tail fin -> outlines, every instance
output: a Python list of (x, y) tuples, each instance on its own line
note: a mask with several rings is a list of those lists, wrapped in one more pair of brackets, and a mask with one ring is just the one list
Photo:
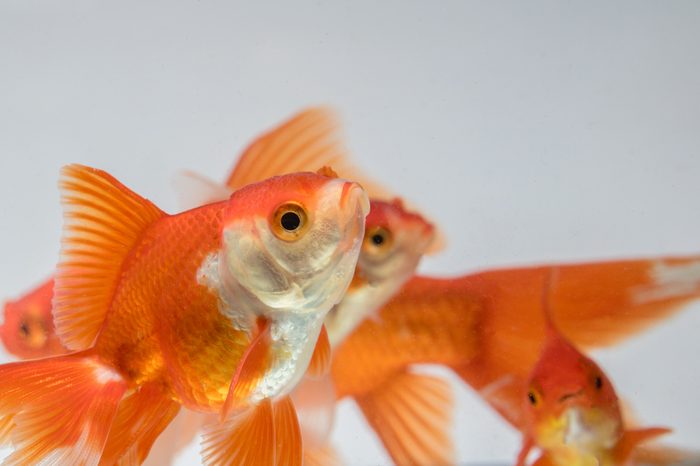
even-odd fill
[[(552, 286), (549, 300), (557, 329), (577, 347), (586, 350), (614, 345), (641, 332), (674, 314), (685, 304), (700, 297), (700, 255), (680, 258), (661, 258), (564, 265), (557, 265), (556, 282)], [(491, 404), (503, 406), (499, 411), (503, 414), (506, 405), (518, 411), (520, 405), (521, 387), (539, 356), (539, 352), (547, 334), (547, 323), (542, 312), (541, 289), (553, 266), (495, 270), (472, 275), (463, 279), (465, 294), (481, 297), (483, 308), (480, 318), (480, 353), (476, 358), (454, 369), (464, 380), (478, 390), (487, 390), (509, 377), (509, 384), (514, 389), (500, 390), (500, 396), (491, 400)], [(516, 413), (507, 417), (510, 422), (519, 422)]]
[(97, 465), (120, 401), (126, 389), (126, 384), (120, 375), (101, 363), (98, 358), (87, 353), (77, 353), (72, 355), (34, 361), (13, 363), (0, 366), (0, 444), (11, 444), (14, 450), (3, 464), (10, 465), (39, 464), (68, 464)]
[(137, 466), (143, 463), (156, 439), (178, 413), (180, 405), (163, 395), (163, 388), (159, 383), (147, 383), (121, 402), (100, 461), (100, 466), (122, 465), (133, 465)]
[(62, 169), (60, 184), (64, 209), (64, 226), (61, 255), (55, 279), (53, 309), (56, 331), (64, 345), (71, 350), (84, 350), (92, 345), (103, 323), (116, 283), (120, 276), (124, 260), (148, 226), (165, 214), (150, 202), (131, 191), (105, 172), (80, 165), (68, 165)]
[(441, 465), (454, 463), (454, 454), (449, 431), (453, 406), (450, 387), (444, 380), (430, 376), (405, 372), (399, 374), (378, 389), (355, 399), (369, 423), (380, 438), (392, 459), (398, 465)]

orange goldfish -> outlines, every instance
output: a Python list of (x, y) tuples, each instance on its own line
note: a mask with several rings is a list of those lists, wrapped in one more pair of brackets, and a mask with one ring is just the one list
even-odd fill
[(48, 359), (0, 365), (0, 444), (12, 444), (13, 450), (5, 463), (114, 464), (121, 461), (142, 462), (154, 441), (183, 405), (191, 409), (221, 414), (222, 421), (209, 426), (205, 434), (203, 456), (207, 464), (301, 464), (301, 440), (294, 407), (287, 396), (307, 369), (320, 372), (329, 350), (322, 324), (327, 311), (340, 300), (352, 277), (362, 241), (369, 199), (357, 183), (309, 173), (281, 176), (237, 190), (229, 199), (170, 217), (102, 171), (71, 164), (61, 172), (62, 199), (66, 210), (62, 254), (55, 278), (53, 311), (57, 333), (71, 354)]
[[(546, 322), (542, 312), (540, 291), (551, 266), (539, 266), (487, 271), (455, 278), (414, 277), (371, 319), (366, 319), (334, 350), (331, 375), (339, 398), (352, 397), (396, 464), (449, 464), (454, 462), (449, 432), (452, 408), (450, 386), (440, 379), (414, 372), (411, 368), (416, 363), (442, 364), (453, 369), (507, 420), (520, 430), (525, 428), (522, 397), (527, 390), (527, 378), (538, 359), (540, 349), (546, 337)], [(557, 266), (558, 278), (551, 291), (554, 315), (563, 334), (578, 345), (587, 348), (606, 347), (630, 337), (682, 308), (684, 304), (700, 297), (699, 256), (690, 257), (601, 262)]]
[(0, 327), (0, 339), (7, 350), (11, 353), (23, 359), (30, 359), (61, 354), (66, 352), (55, 332), (50, 305), (53, 293), (53, 280), (49, 280), (17, 300), (6, 302), (4, 308), (4, 323)]
[(543, 310), (547, 324), (547, 336), (539, 358), (528, 378), (528, 391), (523, 396), (525, 427), (523, 431), (523, 445), (516, 465), (524, 466), (531, 448), (538, 447), (543, 453), (534, 464), (541, 465), (578, 466), (619, 466), (632, 464), (632, 454), (639, 444), (669, 432), (667, 428), (653, 428), (626, 430), (624, 425), (617, 395), (611, 382), (598, 365), (579, 351), (559, 333), (550, 317), (549, 300), (550, 276), (543, 292)]

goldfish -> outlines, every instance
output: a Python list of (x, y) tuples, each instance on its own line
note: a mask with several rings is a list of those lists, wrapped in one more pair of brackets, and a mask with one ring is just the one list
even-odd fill
[(65, 214), (61, 256), (55, 276), (53, 310), (56, 333), (71, 354), (51, 358), (0, 365), (0, 444), (12, 444), (13, 450), (5, 463), (114, 464), (121, 461), (142, 463), (154, 441), (182, 407), (219, 414), (220, 421), (206, 427), (202, 456), (207, 464), (301, 464), (302, 446), (295, 409), (288, 395), (306, 371), (323, 373), (329, 346), (323, 323), (326, 312), (339, 301), (351, 281), (360, 250), (369, 203), (365, 192), (357, 183), (306, 172), (272, 178), (237, 190), (229, 199), (170, 216), (102, 171), (78, 165), (64, 167), (60, 183)]
[(543, 292), (542, 304), (546, 322), (546, 338), (538, 360), (534, 366), (527, 380), (528, 391), (522, 395), (525, 426), (523, 433), (523, 445), (518, 457), (517, 466), (525, 466), (528, 454), (534, 446), (542, 451), (540, 458), (533, 463), (538, 465), (581, 466), (620, 466), (634, 463), (631, 456), (639, 444), (669, 432), (668, 428), (625, 429), (618, 397), (611, 381), (595, 362), (583, 354), (558, 331), (550, 315), (548, 292), (557, 269), (553, 269), (546, 283)]
[[(546, 321), (542, 312), (540, 291), (553, 266), (543, 265), (486, 271), (446, 278), (414, 276), (370, 319), (366, 319), (333, 350), (331, 372), (338, 400), (350, 398), (356, 403), (395, 464), (454, 464), (454, 453), (450, 432), (453, 407), (451, 389), (447, 381), (415, 371), (414, 364), (438, 364), (450, 368), (508, 422), (520, 431), (526, 428), (522, 399), (527, 390), (527, 378), (538, 360), (540, 350), (546, 338)], [(689, 256), (556, 265), (558, 281), (551, 288), (552, 313), (562, 334), (578, 346), (588, 349), (609, 347), (637, 334), (679, 311), (688, 303), (700, 297), (700, 256)]]
[[(408, 209), (400, 199), (395, 197), (387, 201), (372, 198), (370, 202), (370, 212), (366, 219), (366, 226), (357, 266), (351, 285), (343, 299), (334, 307), (325, 322), (331, 343), (334, 347), (365, 318), (372, 315), (414, 272), (422, 255), (435, 250), (436, 232), (432, 223)], [(328, 110), (314, 108), (299, 113), (283, 124), (260, 137), (247, 148), (227, 179), (227, 185), (221, 185), (190, 173), (179, 180), (181, 192), (187, 192), (185, 204), (192, 207), (205, 203), (218, 201), (225, 198), (246, 183), (250, 183), (271, 174), (270, 170), (264, 171), (259, 167), (269, 167), (286, 147), (297, 147), (296, 151), (286, 154), (294, 170), (309, 170), (324, 164), (332, 164), (350, 173), (358, 173), (348, 160), (337, 136), (337, 123)], [(50, 317), (50, 293), (45, 293), (43, 304), (46, 328), (54, 328)], [(172, 455), (172, 443), (156, 456), (165, 463)], [(42, 356), (65, 353), (64, 348), (46, 346)], [(371, 185), (375, 194), (389, 196), (374, 183), (364, 181), (363, 185)], [(187, 443), (196, 430), (187, 427), (182, 427)], [(187, 423), (201, 422), (201, 418), (188, 416)], [(287, 164), (277, 168), (280, 173), (288, 173)], [(50, 282), (41, 287), (49, 291)], [(253, 174), (245, 172), (254, 168)], [(317, 425), (310, 430), (319, 430)]]
[(53, 280), (48, 280), (25, 295), (16, 300), (6, 302), (4, 306), (4, 322), (0, 327), (0, 339), (8, 352), (23, 359), (31, 359), (54, 355), (62, 354), (68, 351), (61, 344), (55, 332), (51, 311), (51, 301), (53, 294)]

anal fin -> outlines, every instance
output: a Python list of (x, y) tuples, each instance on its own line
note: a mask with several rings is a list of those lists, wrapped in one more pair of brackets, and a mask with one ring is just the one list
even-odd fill
[(302, 466), (302, 440), (294, 406), (289, 397), (285, 397), (273, 403), (267, 398), (257, 405), (233, 414), (225, 420), (205, 427), (202, 449), (203, 462), (207, 465), (234, 464), (264, 466)]
[(177, 414), (180, 408), (179, 404), (164, 396), (161, 385), (157, 383), (148, 383), (121, 402), (100, 462), (100, 466), (123, 465), (140, 465), (144, 461), (156, 439), (168, 425)]
[(398, 465), (441, 465), (454, 463), (454, 454), (449, 431), (451, 424), (451, 413), (453, 406), (451, 389), (446, 381), (436, 377), (405, 372), (398, 374), (375, 391), (356, 398), (357, 403), (368, 421), (380, 438), (392, 459)]

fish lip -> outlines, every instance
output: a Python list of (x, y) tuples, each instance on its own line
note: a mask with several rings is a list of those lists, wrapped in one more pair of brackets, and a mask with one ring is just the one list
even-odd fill
[(363, 216), (366, 217), (370, 209), (370, 203), (367, 194), (360, 184), (350, 181), (346, 181), (343, 185), (339, 203), (342, 210), (345, 209), (353, 202), (358, 201), (362, 210)]

